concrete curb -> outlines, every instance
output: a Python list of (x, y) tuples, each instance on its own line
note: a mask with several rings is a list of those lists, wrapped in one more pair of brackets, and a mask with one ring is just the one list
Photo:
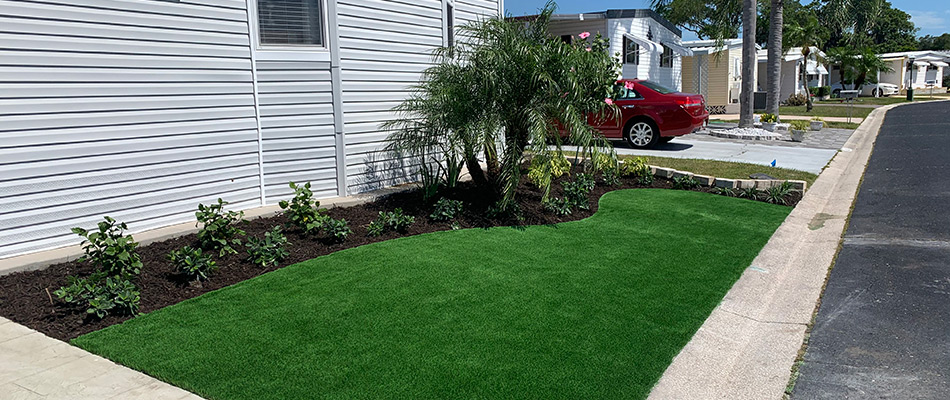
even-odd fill
[(835, 255), (877, 135), (887, 110), (900, 105), (875, 108), (819, 177), (804, 197), (689, 342), (674, 359), (650, 394), (649, 399), (777, 399), (782, 397), (789, 379), (792, 365), (800, 348), (830, 266)]
[[(79, 244), (72, 246), (64, 247), (0, 259), (0, 276), (16, 272), (44, 269), (51, 265), (74, 260), (84, 254)], [(350, 196), (319, 199), (321, 206), (327, 208), (351, 206), (370, 202), (389, 195), (418, 187), (414, 184), (405, 184)], [(130, 231), (130, 233), (141, 246), (182, 236), (197, 232), (196, 222), (193, 221), (140, 232)], [(280, 209), (276, 204), (244, 210), (246, 220), (270, 217), (279, 213)]]

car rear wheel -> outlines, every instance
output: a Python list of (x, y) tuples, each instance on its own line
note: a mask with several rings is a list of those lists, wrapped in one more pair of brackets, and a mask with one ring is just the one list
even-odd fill
[(625, 138), (632, 147), (639, 148), (650, 148), (656, 145), (660, 138), (658, 130), (650, 122), (640, 120), (633, 123), (628, 127)]
[(832, 92), (833, 97), (837, 98), (841, 96), (840, 95), (841, 89), (834, 89)]
[(881, 97), (881, 93), (880, 93), (879, 89), (876, 88), (872, 90), (872, 97), (879, 98), (877, 97)]

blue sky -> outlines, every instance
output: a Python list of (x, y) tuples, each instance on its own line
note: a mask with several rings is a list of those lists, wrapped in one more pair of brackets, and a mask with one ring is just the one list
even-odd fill
[[(950, 32), (950, 1), (944, 0), (890, 0), (894, 6), (910, 14), (916, 26), (920, 28), (919, 35), (939, 35), (946, 32)], [(649, 8), (649, 0), (558, 0), (558, 13), (574, 13), (594, 11), (600, 11), (608, 9), (637, 8)], [(515, 16), (533, 14), (544, 4), (546, 0), (505, 0), (505, 5), (507, 12)], [(696, 38), (691, 32), (684, 32), (684, 39), (689, 40)]]

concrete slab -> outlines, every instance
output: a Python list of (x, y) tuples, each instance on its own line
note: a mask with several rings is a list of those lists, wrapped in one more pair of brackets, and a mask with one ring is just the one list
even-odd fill
[(792, 365), (800, 348), (829, 267), (834, 257), (852, 204), (885, 112), (894, 106), (887, 106), (874, 111), (849, 140), (846, 147), (853, 150), (839, 153), (780, 227), (696, 334), (675, 359), (653, 389), (649, 399), (774, 399), (782, 397), (789, 379)]

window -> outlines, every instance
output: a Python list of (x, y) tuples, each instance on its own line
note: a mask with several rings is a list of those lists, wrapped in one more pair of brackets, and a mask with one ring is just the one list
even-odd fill
[(446, 4), (446, 46), (450, 47), (454, 46), (455, 42), (454, 21), (454, 5), (451, 1)]
[(622, 85), (614, 85), (614, 100), (628, 100), (637, 99), (641, 96), (633, 89), (628, 89)]
[(631, 40), (631, 39), (625, 36), (623, 38), (623, 55), (624, 53), (623, 62), (624, 64), (628, 64), (639, 65), (639, 45)]
[(258, 12), (259, 40), (262, 45), (287, 45), (324, 46), (324, 37), (323, 32), (324, 26), (320, 0), (257, 0)]
[(658, 93), (663, 94), (667, 94), (676, 93), (676, 91), (665, 87), (655, 83), (651, 81), (640, 81), (636, 84), (644, 86)]
[(673, 54), (672, 49), (664, 45), (662, 54), (660, 60), (660, 67), (664, 67), (673, 68)]

